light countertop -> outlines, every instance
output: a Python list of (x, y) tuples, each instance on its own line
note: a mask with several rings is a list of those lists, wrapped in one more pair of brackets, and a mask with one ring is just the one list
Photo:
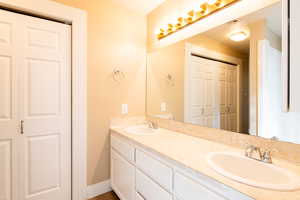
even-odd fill
[[(208, 164), (206, 160), (207, 155), (212, 152), (232, 152), (244, 154), (244, 150), (242, 149), (235, 148), (218, 143), (187, 135), (164, 129), (159, 129), (157, 134), (149, 135), (138, 135), (130, 134), (124, 131), (124, 127), (111, 127), (111, 131), (115, 134), (118, 134), (130, 140), (139, 145), (159, 154), (184, 166), (218, 181), (257, 200), (300, 200), (300, 190), (289, 192), (284, 192), (268, 190), (254, 187), (239, 183), (223, 176), (214, 171)], [(273, 159), (274, 164), (289, 170), (300, 176), (300, 167), (288, 162), (281, 160)]]

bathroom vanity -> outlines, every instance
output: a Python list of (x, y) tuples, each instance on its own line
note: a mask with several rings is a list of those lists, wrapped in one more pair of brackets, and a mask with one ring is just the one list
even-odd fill
[[(300, 29), (296, 18), (300, 18), (297, 11), (299, 0), (275, 0), (268, 3), (263, 1), (240, 1), (224, 10), (224, 16), (230, 14), (239, 16), (232, 20), (227, 19), (217, 25), (211, 25), (211, 21), (223, 20), (220, 15), (215, 14), (215, 20), (207, 21), (203, 20), (202, 29), (199, 25), (196, 33), (172, 42), (162, 39), (156, 41), (158, 45), (147, 53), (146, 119), (150, 122), (145, 126), (111, 126), (111, 186), (122, 200), (300, 200), (300, 173), (299, 146), (291, 144), (292, 143), (300, 144), (299, 127), (300, 116), (298, 112), (299, 98), (299, 72), (297, 51), (299, 40), (296, 36)], [(178, 32), (185, 32), (181, 26), (182, 18), (178, 18), (177, 24), (169, 24), (167, 30), (161, 29), (160, 36), (168, 37), (175, 27), (179, 27)], [(252, 11), (243, 15), (238, 11), (242, 8), (257, 8)], [(197, 11), (193, 10), (185, 20), (192, 19)], [(258, 153), (258, 157), (252, 157), (253, 150)], [(219, 1), (209, 1), (218, 6)], [(209, 24), (210, 29), (205, 28), (205, 23)], [(156, 22), (157, 17), (149, 16)], [(212, 5), (205, 4), (207, 10)], [(158, 130), (153, 122), (158, 122)], [(274, 160), (271, 154), (276, 151)], [(279, 141), (284, 141), (289, 143), (279, 143)], [(291, 18), (287, 18), (289, 12)]]
[[(155, 134), (138, 134), (134, 131), (130, 133), (128, 129), (120, 128), (111, 128), (111, 185), (113, 189), (122, 200), (196, 200), (200, 199), (211, 200), (265, 200), (272, 196), (272, 200), (293, 200), (300, 199), (300, 190), (283, 192), (281, 191), (274, 191), (246, 185), (225, 177), (214, 171), (208, 162), (208, 156), (213, 152), (231, 152), (243, 156), (244, 152), (242, 149), (238, 149), (217, 143), (201, 139), (164, 129), (157, 129)], [(300, 175), (300, 168), (284, 162), (275, 160), (276, 165), (283, 166)], [(244, 167), (235, 166), (242, 169)]]

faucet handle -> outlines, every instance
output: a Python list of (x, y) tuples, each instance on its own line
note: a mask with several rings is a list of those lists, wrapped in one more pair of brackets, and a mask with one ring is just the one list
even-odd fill
[(147, 124), (149, 128), (156, 129), (158, 129), (158, 126), (155, 122), (151, 121), (146, 121), (145, 123)]
[(272, 149), (270, 150), (265, 150), (263, 154), (262, 159), (263, 162), (272, 164), (273, 163), (271, 154), (274, 152), (280, 152), (276, 149)]
[(250, 157), (252, 153), (256, 147), (253, 145), (248, 145), (245, 150), (245, 156)]

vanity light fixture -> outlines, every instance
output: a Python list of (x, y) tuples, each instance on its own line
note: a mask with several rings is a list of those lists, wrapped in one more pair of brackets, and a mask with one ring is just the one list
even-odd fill
[(183, 16), (178, 18), (176, 22), (174, 23), (169, 23), (167, 27), (159, 29), (160, 30), (156, 32), (156, 35), (159, 40), (164, 38), (176, 32), (181, 29), (198, 21), (234, 3), (241, 0), (204, 0), (206, 1), (193, 10), (191, 10)]

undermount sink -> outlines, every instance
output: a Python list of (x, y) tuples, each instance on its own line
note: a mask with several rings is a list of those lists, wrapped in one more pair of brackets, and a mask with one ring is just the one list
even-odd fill
[(151, 128), (146, 125), (141, 125), (137, 126), (133, 126), (125, 129), (126, 132), (131, 134), (140, 135), (151, 135), (156, 133), (157, 131), (157, 129)]
[(217, 172), (222, 175), (226, 177), (234, 180), (241, 183), (256, 187), (273, 190), (280, 191), (292, 191), (300, 189), (300, 177), (297, 175), (285, 169), (276, 166), (272, 164), (269, 164), (254, 160), (238, 154), (232, 153), (227, 153), (222, 152), (218, 153), (210, 153), (207, 158), (208, 164)]

